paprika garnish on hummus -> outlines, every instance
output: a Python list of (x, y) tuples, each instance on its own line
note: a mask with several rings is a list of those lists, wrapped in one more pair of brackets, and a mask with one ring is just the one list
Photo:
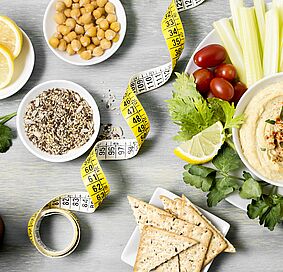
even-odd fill
[(246, 118), (245, 122), (240, 129), (239, 134), (243, 153), (250, 165), (263, 176), (274, 181), (283, 181), (283, 109), (283, 84), (277, 83), (267, 87), (254, 96), (248, 105), (244, 113)]

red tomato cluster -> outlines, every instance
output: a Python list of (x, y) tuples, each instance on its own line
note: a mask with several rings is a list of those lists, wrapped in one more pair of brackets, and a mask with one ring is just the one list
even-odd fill
[(236, 69), (232, 64), (228, 64), (224, 63), (227, 57), (227, 53), (224, 47), (220, 45), (216, 44), (212, 44), (207, 46), (203, 48), (195, 54), (194, 59), (195, 64), (201, 68), (194, 72), (194, 76), (197, 89), (201, 94), (207, 97), (216, 97), (228, 101), (237, 103), (241, 97), (248, 88), (241, 82), (237, 80), (237, 73)]

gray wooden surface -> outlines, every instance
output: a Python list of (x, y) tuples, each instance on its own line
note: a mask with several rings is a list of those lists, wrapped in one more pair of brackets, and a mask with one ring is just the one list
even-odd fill
[[(102, 166), (111, 185), (112, 193), (99, 210), (90, 215), (78, 214), (82, 229), (82, 240), (77, 250), (70, 256), (56, 261), (41, 256), (31, 244), (27, 237), (26, 228), (29, 217), (47, 201), (62, 193), (77, 190), (84, 190), (79, 171), (81, 164), (86, 156), (65, 164), (55, 164), (42, 161), (28, 152), (17, 137), (8, 153), (0, 155), (0, 213), (6, 222), (6, 231), (4, 243), (0, 251), (0, 271), (40, 271), (45, 272), (62, 271), (95, 271), (99, 272), (114, 271), (131, 271), (132, 269), (120, 260), (121, 253), (135, 226), (134, 219), (127, 203), (126, 195), (130, 194), (148, 201), (157, 185), (179, 194), (185, 193), (198, 205), (205, 207), (205, 195), (184, 185), (182, 181), (182, 172), (183, 162), (174, 157), (172, 151), (176, 144), (172, 139), (177, 129), (170, 121), (164, 100), (171, 97), (172, 81), (156, 91), (141, 96), (140, 98), (149, 116), (152, 126), (151, 134), (137, 157), (129, 161), (103, 162)], [(126, 126), (118, 111), (108, 111), (100, 100), (109, 89), (117, 95), (117, 107), (123, 94), (130, 76), (134, 73), (168, 62), (168, 55), (160, 29), (160, 22), (170, 0), (158, 0), (154, 1), (144, 0), (122, 0), (128, 17), (128, 31), (123, 45), (113, 57), (104, 63), (91, 67), (76, 67), (63, 62), (51, 53), (44, 40), (42, 30), (42, 19), (49, 0), (0, 0), (1, 13), (11, 17), (25, 30), (33, 42), (36, 53), (36, 62), (33, 74), (29, 81), (19, 93), (5, 100), (0, 101), (0, 115), (16, 111), (21, 100), (30, 89), (41, 82), (53, 79), (61, 79), (72, 80), (80, 84), (90, 91), (99, 105), (103, 122)], [(283, 271), (282, 248), (283, 230), (280, 226), (276, 231), (270, 232), (247, 218), (246, 214), (223, 201), (217, 208), (208, 209), (230, 223), (231, 227), (228, 237), (238, 250), (236, 255), (223, 254), (215, 260), (210, 271)], [(176, 70), (182, 71), (194, 49), (210, 30), (213, 21), (229, 15), (228, 0), (208, 0), (194, 10), (181, 13), (187, 37), (185, 51)], [(62, 247), (70, 237), (70, 228), (65, 226), (66, 221), (55, 217), (44, 224), (43, 235), (50, 245)], [(15, 119), (9, 124), (15, 129)]]

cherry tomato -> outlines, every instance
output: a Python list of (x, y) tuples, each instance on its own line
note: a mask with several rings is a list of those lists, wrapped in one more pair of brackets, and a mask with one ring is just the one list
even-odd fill
[(241, 82), (236, 82), (234, 85), (234, 95), (231, 101), (237, 103), (246, 91), (247, 89), (246, 85)]
[(210, 70), (206, 69), (199, 69), (193, 73), (194, 76), (197, 89), (201, 94), (203, 94), (207, 93), (210, 89), (210, 83), (211, 81), (214, 77), (213, 73)]
[(218, 66), (217, 66), (214, 72), (216, 78), (217, 77), (222, 78), (226, 79), (226, 80), (231, 82), (232, 81), (236, 78), (237, 74), (235, 67), (231, 64), (222, 64)]
[(217, 66), (224, 62), (227, 56), (227, 53), (224, 47), (220, 45), (216, 44), (212, 44), (207, 46), (203, 48), (195, 54), (194, 59), (195, 64), (200, 67), (205, 68), (209, 68)]
[(210, 86), (211, 92), (213, 93), (215, 97), (228, 101), (229, 101), (233, 98), (234, 94), (234, 88), (231, 83), (226, 80), (222, 78), (215, 78), (211, 81)]

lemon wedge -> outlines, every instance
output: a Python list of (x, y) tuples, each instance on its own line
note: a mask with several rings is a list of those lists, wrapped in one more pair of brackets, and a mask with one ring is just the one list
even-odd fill
[(8, 49), (1, 45), (0, 46), (0, 89), (4, 88), (5, 87), (11, 82), (14, 71), (14, 66), (13, 57)]
[(183, 143), (178, 147), (174, 151), (175, 155), (191, 164), (202, 164), (211, 161), (217, 154), (221, 147), (223, 143), (225, 138), (224, 129), (222, 123), (219, 121), (214, 124), (193, 137), (192, 139)]
[(4, 45), (7, 49), (9, 49), (15, 59), (20, 53), (22, 48), (23, 42), (23, 38), (21, 30), (19, 28), (14, 21), (13, 21), (9, 18), (5, 16), (0, 16), (0, 45)]

